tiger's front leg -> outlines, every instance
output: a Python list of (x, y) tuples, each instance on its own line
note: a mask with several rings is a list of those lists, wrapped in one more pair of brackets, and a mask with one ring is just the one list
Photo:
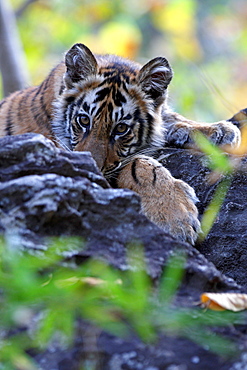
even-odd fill
[(166, 139), (168, 145), (174, 145), (178, 147), (185, 147), (192, 148), (195, 146), (194, 139), (194, 135), (196, 131), (200, 131), (201, 133), (208, 137), (210, 141), (217, 145), (225, 146), (223, 145), (239, 146), (241, 139), (241, 135), (240, 131), (236, 125), (229, 121), (224, 120), (222, 121), (211, 123), (202, 123), (194, 121), (187, 119), (181, 115), (174, 112), (164, 113), (163, 117), (163, 121), (167, 130)]
[(165, 231), (171, 234), (180, 240), (194, 243), (200, 230), (200, 224), (198, 220), (198, 212), (195, 205), (197, 198), (193, 189), (183, 181), (173, 178), (169, 171), (153, 158), (141, 156), (136, 158), (122, 169), (118, 178), (118, 186), (122, 188), (128, 188), (138, 193), (141, 199), (142, 212), (152, 221), (159, 226)]

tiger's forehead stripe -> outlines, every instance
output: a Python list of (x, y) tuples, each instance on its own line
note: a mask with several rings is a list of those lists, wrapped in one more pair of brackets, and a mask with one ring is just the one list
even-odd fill
[(135, 69), (131, 68), (130, 69), (130, 65), (126, 66), (121, 63), (113, 63), (108, 66), (104, 68), (100, 68), (99, 70), (99, 74), (103, 75), (106, 81), (107, 79), (109, 83), (110, 82), (112, 82), (109, 80), (114, 80), (116, 84), (120, 86), (123, 80), (124, 80), (129, 84), (131, 80), (135, 79), (137, 71)]
[(90, 109), (90, 106), (86, 103), (88, 102), (84, 102), (82, 107), (84, 107), (82, 108), (86, 111), (85, 112), (89, 113)]
[(98, 91), (96, 93), (96, 97), (94, 101), (94, 103), (96, 103), (102, 101), (108, 97), (109, 97), (109, 96), (111, 92), (111, 88), (109, 87), (105, 87), (103, 88), (102, 88)]

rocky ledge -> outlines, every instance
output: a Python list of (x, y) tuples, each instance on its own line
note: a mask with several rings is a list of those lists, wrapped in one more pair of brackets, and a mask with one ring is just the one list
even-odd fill
[[(184, 278), (174, 305), (190, 307), (199, 300), (200, 294), (206, 291), (217, 292), (245, 292), (247, 284), (246, 263), (246, 218), (247, 186), (246, 175), (243, 171), (235, 176), (214, 226), (204, 242), (193, 247), (188, 244), (179, 242), (156, 226), (140, 213), (140, 202), (137, 194), (125, 189), (112, 189), (99, 171), (89, 152), (75, 153), (61, 151), (41, 135), (27, 134), (14, 137), (6, 137), (0, 140), (0, 232), (11, 239), (18, 240), (18, 248), (29, 251), (44, 250), (47, 246), (47, 237), (56, 236), (79, 236), (83, 238), (84, 244), (81, 250), (69, 251), (67, 257), (78, 263), (83, 263), (84, 259), (97, 258), (121, 270), (127, 270), (131, 268), (126, 258), (126, 251), (131, 243), (143, 245), (148, 273), (156, 284), (162, 274), (168, 258), (178, 250), (186, 251), (187, 259)], [(247, 349), (247, 324), (238, 327), (226, 326), (224, 335), (237, 343), (239, 351), (235, 358), (225, 360), (193, 342), (183, 338), (163, 334), (155, 345), (146, 344), (134, 336), (121, 339), (100, 330), (94, 350), (94, 355), (97, 360), (94, 368), (103, 370), (132, 369), (212, 369), (212, 364), (219, 369), (247, 369), (246, 357)], [(167, 148), (157, 152), (157, 156), (175, 177), (183, 179), (193, 186), (200, 201), (198, 207), (201, 215), (212, 197), (217, 184), (209, 185), (206, 180), (209, 172), (206, 159), (200, 154), (191, 152), (187, 150)], [(91, 329), (90, 323), (82, 321), (78, 325), (78, 334), (73, 346), (65, 349), (56, 345), (32, 356), (41, 370), (82, 369), (88, 360), (87, 339), (86, 335)]]

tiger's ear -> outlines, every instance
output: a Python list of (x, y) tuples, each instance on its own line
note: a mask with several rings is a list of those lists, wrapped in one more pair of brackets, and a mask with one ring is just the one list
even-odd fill
[(66, 53), (65, 58), (65, 62), (67, 69), (65, 75), (65, 82), (68, 88), (73, 87), (74, 83), (84, 79), (91, 75), (95, 75), (97, 72), (97, 61), (92, 53), (89, 48), (82, 44), (78, 43), (73, 45), (70, 50)]
[(173, 74), (172, 70), (167, 60), (163, 57), (158, 57), (153, 59), (143, 66), (139, 72), (138, 81), (142, 88), (145, 93), (153, 99), (156, 105), (158, 105), (162, 103), (164, 99), (167, 88), (172, 78)]

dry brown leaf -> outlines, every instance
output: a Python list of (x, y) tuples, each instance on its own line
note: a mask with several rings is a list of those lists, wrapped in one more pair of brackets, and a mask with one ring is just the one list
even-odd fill
[(201, 296), (201, 304), (203, 307), (218, 311), (229, 310), (235, 312), (241, 311), (242, 310), (247, 309), (247, 294), (235, 293), (203, 293)]

